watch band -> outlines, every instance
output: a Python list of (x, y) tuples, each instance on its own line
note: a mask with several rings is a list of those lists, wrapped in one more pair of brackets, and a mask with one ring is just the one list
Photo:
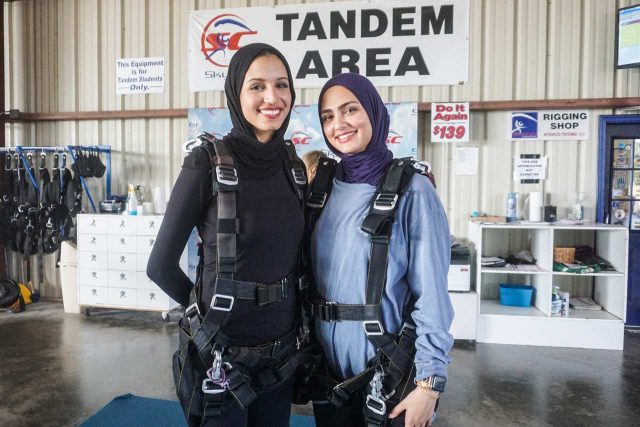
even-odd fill
[(445, 391), (447, 380), (446, 378), (436, 375), (432, 375), (432, 376), (425, 378), (422, 380), (415, 381), (416, 385), (418, 385), (418, 382), (424, 383), (424, 387), (437, 392), (441, 393)]
[(437, 391), (433, 390), (428, 379), (426, 380), (421, 380), (415, 381), (416, 386), (421, 390), (426, 393), (429, 397), (435, 400), (439, 398), (440, 393)]

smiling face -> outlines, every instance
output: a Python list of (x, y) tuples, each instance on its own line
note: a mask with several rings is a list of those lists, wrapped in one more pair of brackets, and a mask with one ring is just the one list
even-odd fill
[(259, 141), (265, 143), (270, 141), (275, 133), (282, 125), (290, 110), (292, 97), (286, 68), (279, 58), (270, 54), (257, 57), (251, 64), (246, 73), (240, 94), (240, 102), (243, 115), (252, 127), (256, 137)]
[(320, 114), (324, 134), (331, 145), (342, 154), (352, 155), (365, 151), (372, 138), (372, 127), (367, 113), (354, 94), (343, 86), (333, 86), (324, 93), (321, 101)]

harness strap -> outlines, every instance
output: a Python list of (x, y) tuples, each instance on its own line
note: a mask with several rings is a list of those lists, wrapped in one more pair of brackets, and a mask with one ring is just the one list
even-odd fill
[(309, 311), (311, 315), (323, 321), (331, 322), (336, 321), (366, 321), (379, 319), (379, 308), (377, 304), (370, 305), (352, 304), (339, 304), (320, 299), (320, 297), (309, 306)]
[[(321, 157), (318, 162), (318, 165), (315, 176), (310, 186), (306, 204), (307, 209), (310, 213), (319, 215), (324, 207), (326, 201), (330, 195), (337, 165), (337, 160), (326, 157)], [(313, 223), (311, 228), (313, 229), (314, 223)]]
[(230, 149), (225, 141), (215, 138), (209, 134), (205, 133), (199, 136), (204, 142), (201, 146), (205, 148), (209, 155), (214, 172), (213, 186), (214, 192), (217, 192), (218, 223), (217, 240), (217, 276), (231, 279), (237, 271), (237, 236), (240, 230), (240, 226), (236, 209), (239, 184), (237, 172), (234, 159)]
[(340, 407), (358, 390), (365, 386), (371, 381), (375, 373), (375, 367), (369, 367), (359, 374), (336, 385), (330, 390), (329, 397), (331, 404)]
[(270, 284), (265, 284), (250, 282), (240, 281), (229, 279), (219, 278), (217, 281), (216, 293), (225, 295), (240, 299), (249, 300), (255, 300), (258, 305), (265, 305), (276, 302), (280, 302), (287, 298), (288, 294), (295, 292), (299, 275), (296, 269), (280, 280)]

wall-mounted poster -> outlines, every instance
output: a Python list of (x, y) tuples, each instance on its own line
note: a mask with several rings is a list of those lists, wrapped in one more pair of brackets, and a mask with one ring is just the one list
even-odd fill
[(514, 140), (584, 140), (589, 138), (589, 128), (590, 114), (588, 110), (541, 110), (539, 111), (517, 111), (511, 113), (509, 131), (509, 139)]
[[(417, 103), (391, 103), (386, 105), (390, 116), (390, 128), (386, 146), (393, 152), (394, 157), (417, 157)], [(288, 129), (284, 137), (292, 140), (296, 146), (296, 150), (299, 156), (309, 151), (320, 150), (327, 156), (334, 157), (325, 144), (318, 114), (318, 105), (298, 105), (293, 107)], [(192, 139), (203, 132), (209, 132), (220, 139), (231, 130), (232, 125), (228, 109), (224, 108), (196, 108), (188, 110), (188, 138)]]

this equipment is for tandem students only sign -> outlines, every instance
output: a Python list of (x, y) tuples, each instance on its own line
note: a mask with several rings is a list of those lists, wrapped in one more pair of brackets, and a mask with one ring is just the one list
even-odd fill
[(469, 35), (469, 0), (393, 0), (323, 3), (195, 11), (190, 13), (189, 38), (189, 87), (191, 91), (223, 90), (229, 62), (235, 52), (244, 45), (260, 42), (272, 45), (282, 52), (290, 64), (296, 87), (301, 88), (321, 87), (329, 77), (344, 72), (355, 72), (368, 77), (377, 86), (426, 85), (449, 85), (465, 83), (468, 79)]

